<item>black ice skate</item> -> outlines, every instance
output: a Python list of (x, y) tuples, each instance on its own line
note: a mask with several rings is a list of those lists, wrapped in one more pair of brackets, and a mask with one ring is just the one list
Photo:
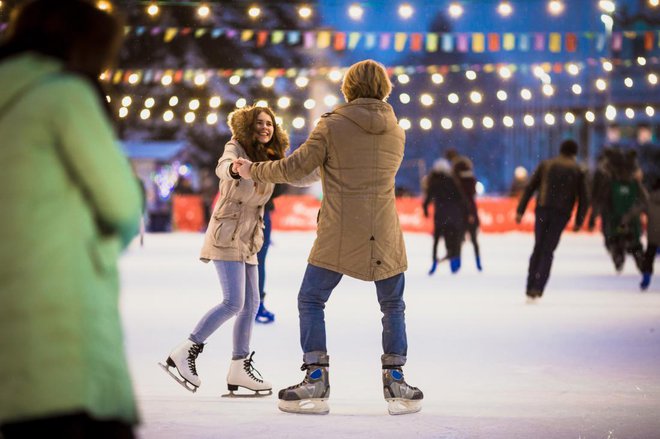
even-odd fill
[[(201, 381), (196, 370), (196, 358), (203, 350), (204, 345), (195, 343), (190, 340), (186, 340), (171, 352), (166, 361), (166, 364), (158, 363), (169, 375), (187, 390), (194, 393), (200, 385)], [(171, 371), (170, 366), (178, 372), (178, 376)]]
[(324, 415), (329, 413), (329, 407), (326, 401), (330, 395), (330, 391), (328, 371), (328, 363), (321, 364), (303, 364), (301, 370), (306, 371), (306, 375), (302, 382), (279, 391), (279, 400), (278, 408), (284, 412), (304, 414), (311, 414)]
[[(268, 381), (264, 381), (262, 376), (253, 366), (253, 359), (254, 352), (252, 352), (249, 358), (239, 359), (231, 361), (230, 369), (227, 376), (227, 384), (229, 393), (221, 396), (226, 397), (262, 397), (272, 395), (272, 386)], [(234, 393), (241, 387), (254, 392), (248, 394)]]
[(423, 395), (422, 391), (415, 387), (408, 385), (405, 381), (401, 367), (395, 366), (384, 366), (382, 372), (384, 397), (388, 404), (388, 412), (392, 415), (407, 414), (421, 411), (421, 404), (423, 399)]

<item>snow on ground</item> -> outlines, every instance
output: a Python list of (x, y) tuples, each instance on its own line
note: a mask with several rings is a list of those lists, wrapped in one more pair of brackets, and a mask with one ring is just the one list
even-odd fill
[(524, 292), (527, 263), (533, 244), (533, 235), (520, 233), (481, 235), (483, 273), (476, 270), (470, 243), (463, 248), (463, 270), (452, 276), (446, 263), (431, 277), (426, 274), (430, 264), (431, 237), (419, 234), (406, 234), (409, 268), (405, 276), (409, 349), (406, 380), (426, 393), (421, 413), (389, 417), (383, 397), (380, 371), (381, 335), (380, 314), (373, 284), (345, 277), (333, 294), (326, 309), (331, 388), (329, 416), (291, 415), (277, 410), (277, 390), (302, 380), (296, 299), (314, 233), (275, 231), (267, 263), (267, 306), (277, 315), (275, 324), (255, 326), (252, 343), (256, 368), (274, 385), (274, 396), (257, 399), (227, 399), (219, 396), (227, 391), (225, 379), (231, 356), (231, 320), (211, 337), (197, 363), (203, 386), (194, 395), (184, 390), (157, 366), (177, 343), (186, 337), (202, 315), (222, 298), (214, 268), (197, 260), (202, 234), (155, 234), (146, 236), (144, 248), (135, 243), (121, 259), (123, 286), (122, 306), (129, 360), (143, 419), (139, 432), (141, 438), (404, 438), (565, 439), (660, 439), (660, 278), (644, 294), (638, 290), (639, 277), (630, 258), (622, 274), (616, 276), (598, 235), (565, 233), (555, 256), (554, 268), (544, 297), (538, 305), (525, 305)]

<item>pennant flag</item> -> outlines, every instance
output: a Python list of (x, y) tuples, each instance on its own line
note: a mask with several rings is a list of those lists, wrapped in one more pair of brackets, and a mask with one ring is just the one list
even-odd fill
[(435, 33), (427, 33), (426, 36), (426, 51), (429, 52), (436, 52), (438, 49), (438, 35)]
[(442, 34), (442, 50), (445, 52), (453, 52), (454, 48), (454, 40), (452, 35), (448, 33), (444, 33), (446, 34)]
[(380, 37), (380, 46), (379, 46), (381, 50), (387, 50), (390, 48), (391, 40), (391, 34), (387, 33), (382, 33)]
[[(129, 34), (131, 31), (131, 26), (125, 26), (124, 29), (124, 34), (125, 36)], [(7, 23), (0, 23), (0, 30), (4, 30), (8, 25)]]
[(612, 50), (616, 51), (620, 51), (622, 47), (623, 37), (621, 32), (614, 32), (612, 35)]
[(421, 33), (412, 33), (411, 35), (410, 48), (413, 51), (418, 52), (416, 51), (421, 51), (422, 48), (423, 36)]
[(135, 32), (136, 36), (140, 36), (145, 33), (146, 28), (144, 26), (140, 26), (136, 28)]
[(308, 31), (304, 33), (304, 48), (309, 49), (313, 48), (314, 46), (315, 39), (314, 32)]
[(267, 43), (269, 35), (269, 31), (259, 31), (257, 34), (257, 38), (256, 47), (263, 47)]
[(341, 51), (345, 50), (346, 46), (346, 33), (344, 32), (336, 32), (335, 34), (334, 49), (337, 51)]
[(178, 33), (178, 29), (176, 28), (167, 28), (164, 35), (164, 42), (168, 43), (172, 41)]
[(160, 34), (162, 31), (163, 30), (159, 27), (155, 27), (151, 29), (150, 34), (153, 36)]
[(634, 39), (637, 37), (637, 33), (634, 31), (624, 31), (623, 33), (626, 38), (630, 39)]
[(116, 70), (113, 77), (112, 81), (114, 84), (118, 84), (120, 82), (123, 75), (123, 71), (121, 70)]
[(153, 76), (153, 71), (152, 69), (148, 69), (144, 72), (143, 79), (143, 83), (147, 84), (152, 82)]
[(541, 33), (535, 33), (534, 36), (534, 50), (537, 51), (541, 51), (545, 50), (545, 35)]
[(457, 44), (456, 44), (458, 53), (459, 52), (468, 52), (469, 48), (469, 46), (468, 35), (464, 33), (459, 33), (457, 36)]
[(199, 38), (206, 34), (207, 30), (206, 28), (200, 28), (195, 31), (195, 38)]
[(181, 29), (180, 34), (182, 36), (186, 36), (192, 33), (190, 32), (192, 31), (190, 27), (185, 27)]
[(290, 45), (294, 45), (300, 43), (301, 37), (301, 32), (297, 31), (289, 31), (287, 34), (287, 43)]
[(212, 32), (211, 33), (211, 37), (215, 39), (222, 35), (223, 33), (223, 29), (218, 28), (214, 28)]
[(530, 38), (529, 34), (520, 34), (518, 40), (518, 46), (519, 50), (525, 52), (530, 50)]
[(348, 47), (350, 50), (354, 50), (357, 46), (361, 37), (361, 33), (357, 32), (351, 32), (349, 35), (348, 43)]
[(406, 41), (407, 41), (407, 34), (405, 33), (395, 33), (395, 43), (394, 45), (395, 51), (400, 52), (404, 50)]
[(319, 31), (318, 34), (317, 43), (317, 47), (320, 49), (324, 49), (329, 47), (331, 43), (331, 32), (327, 31)]
[(254, 34), (254, 31), (250, 30), (243, 30), (241, 33), (241, 41), (245, 42), (251, 40)]
[(368, 49), (373, 49), (376, 45), (376, 35), (373, 33), (368, 33), (366, 34), (366, 38), (365, 47)]
[(562, 38), (560, 33), (550, 33), (550, 35), (549, 48), (550, 52), (556, 53), (561, 52), (561, 42)]
[(497, 33), (489, 33), (488, 36), (488, 50), (491, 52), (496, 52), (500, 51), (500, 35)]
[(238, 33), (238, 31), (234, 29), (227, 29), (226, 32), (227, 37), (231, 39), (237, 37)]
[(483, 33), (473, 33), (472, 36), (472, 51), (476, 53), (480, 53), (485, 51), (485, 37)]
[(646, 51), (650, 51), (653, 50), (654, 42), (654, 33), (650, 31), (646, 31), (644, 35), (644, 47)]
[(566, 34), (566, 48), (567, 52), (575, 52), (577, 49), (577, 37), (575, 33), (570, 32)]
[(595, 45), (596, 45), (596, 49), (599, 53), (603, 51), (605, 47), (606, 41), (605, 35), (601, 33), (597, 35)]
[(285, 32), (281, 30), (276, 30), (271, 33), (271, 43), (275, 45), (275, 44), (279, 44), (283, 42), (285, 34)]
[(511, 51), (515, 49), (515, 35), (512, 33), (505, 33), (503, 37), (503, 47), (505, 51)]

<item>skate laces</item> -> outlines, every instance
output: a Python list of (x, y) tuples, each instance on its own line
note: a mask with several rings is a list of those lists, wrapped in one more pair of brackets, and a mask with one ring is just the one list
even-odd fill
[(301, 371), (307, 371), (307, 372), (304, 379), (300, 383), (287, 387), (287, 390), (294, 390), (302, 386), (310, 383), (309, 378), (310, 373), (308, 372), (314, 367), (312, 366), (325, 367), (329, 366), (326, 364), (321, 364), (315, 363), (311, 364), (303, 363), (301, 367), (300, 368)]
[(203, 350), (203, 344), (192, 343), (194, 344), (189, 348), (188, 353), (189, 354), (187, 359), (188, 365), (190, 370), (193, 375), (197, 376), (196, 365), (195, 361), (198, 356)]
[[(259, 372), (252, 364), (253, 363), (253, 359), (252, 358), (255, 352), (253, 351), (250, 356), (250, 357), (244, 360), (244, 369), (249, 376), (254, 380), (260, 383), (263, 383), (263, 378)], [(254, 375), (255, 372), (259, 377), (259, 378)]]

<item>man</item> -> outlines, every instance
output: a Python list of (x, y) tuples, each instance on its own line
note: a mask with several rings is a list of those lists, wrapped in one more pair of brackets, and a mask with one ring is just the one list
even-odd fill
[(578, 149), (577, 143), (572, 140), (566, 140), (561, 144), (559, 156), (542, 162), (535, 171), (521, 198), (517, 209), (516, 222), (520, 222), (531, 197), (536, 191), (537, 195), (535, 215), (535, 245), (529, 264), (526, 292), (528, 303), (533, 303), (542, 297), (549, 276), (553, 258), (553, 254), (559, 242), (561, 234), (569, 221), (576, 199), (579, 203), (575, 219), (574, 231), (578, 231), (584, 220), (588, 206), (586, 178), (585, 172), (578, 164), (576, 160)]
[(241, 177), (259, 182), (285, 183), (304, 177), (320, 167), (324, 195), (318, 219), (317, 237), (308, 260), (308, 265), (298, 297), (303, 365), (306, 375), (302, 382), (279, 392), (279, 408), (286, 412), (324, 414), (330, 412), (326, 402), (330, 390), (328, 376), (329, 358), (326, 347), (324, 312), (325, 303), (344, 274), (362, 280), (375, 282), (383, 319), (383, 354), (381, 358), (384, 394), (390, 414), (412, 413), (421, 410), (422, 391), (405, 383), (402, 371), (407, 353), (403, 294), (404, 288), (404, 272), (407, 268), (405, 246), (395, 206), (395, 177), (403, 157), (405, 136), (390, 105), (384, 102), (391, 92), (391, 83), (383, 66), (370, 59), (351, 66), (345, 76), (341, 88), (347, 102), (321, 118), (306, 142), (290, 156), (279, 161), (254, 163), (244, 160), (237, 161)]

